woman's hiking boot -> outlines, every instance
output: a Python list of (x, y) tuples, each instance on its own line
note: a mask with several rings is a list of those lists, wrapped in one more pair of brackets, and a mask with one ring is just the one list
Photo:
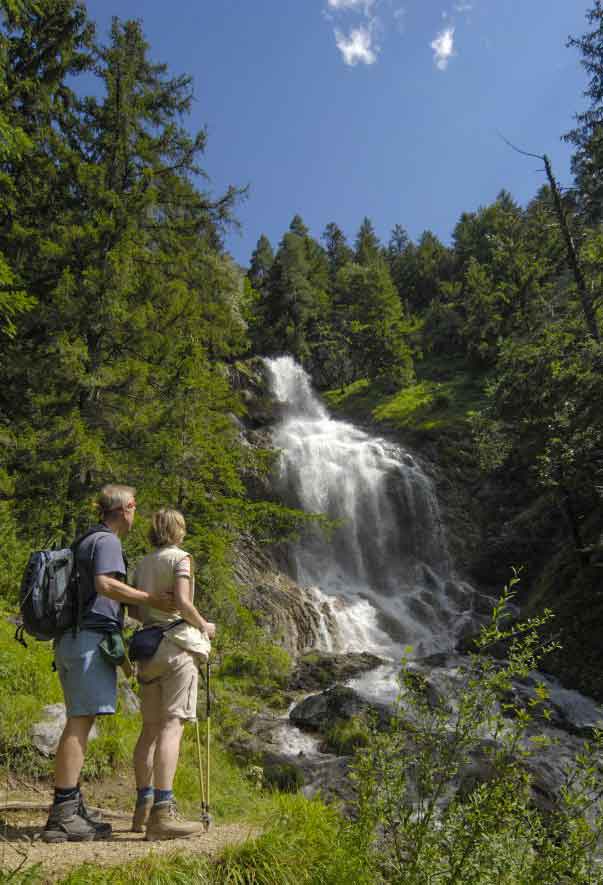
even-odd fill
[(205, 830), (203, 823), (183, 820), (178, 813), (174, 800), (156, 803), (152, 807), (146, 829), (145, 840), (150, 841), (158, 841), (191, 837), (203, 834)]
[(145, 832), (146, 825), (147, 825), (153, 804), (153, 795), (146, 797), (139, 803), (136, 803), (133, 815), (131, 828), (132, 832), (141, 833)]
[[(52, 806), (50, 810), (49, 817), (41, 837), (44, 842), (52, 843), (93, 841), (108, 838), (111, 834), (111, 828), (107, 835), (105, 830), (98, 831), (95, 825), (80, 813), (80, 795), (74, 798)], [(105, 828), (109, 825), (103, 824)]]

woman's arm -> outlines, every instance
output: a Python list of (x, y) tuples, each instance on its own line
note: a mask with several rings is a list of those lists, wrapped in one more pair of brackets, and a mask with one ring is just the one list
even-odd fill
[(190, 578), (180, 576), (175, 579), (174, 594), (174, 600), (184, 620), (207, 634), (208, 638), (212, 639), (214, 637), (216, 628), (214, 624), (205, 620), (194, 606), (190, 599)]

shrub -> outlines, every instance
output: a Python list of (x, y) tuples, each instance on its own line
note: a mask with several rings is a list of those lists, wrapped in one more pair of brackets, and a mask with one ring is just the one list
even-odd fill
[(362, 717), (357, 716), (345, 721), (339, 721), (327, 732), (326, 741), (328, 748), (339, 755), (351, 755), (359, 748), (367, 746), (370, 739), (370, 732), (366, 722)]
[[(373, 829), (375, 857), (384, 881), (405, 885), (426, 885), (433, 882), (461, 885), (537, 885), (602, 883), (603, 871), (596, 852), (603, 825), (599, 760), (603, 739), (598, 733), (568, 769), (566, 783), (553, 810), (545, 815), (533, 807), (530, 777), (523, 763), (546, 739), (526, 733), (535, 709), (546, 704), (546, 690), (541, 686), (527, 708), (511, 698), (512, 679), (525, 677), (555, 644), (541, 644), (538, 631), (551, 614), (503, 628), (505, 609), (513, 594), (508, 587), (477, 642), (479, 650), (468, 658), (453, 696), (438, 700), (426, 693), (408, 661), (403, 661), (397, 710), (389, 731), (371, 734), (369, 745), (360, 751), (355, 773), (359, 790), (358, 812), (363, 825)], [(481, 755), (487, 773), (476, 781), (466, 777), (471, 759)], [(491, 644), (508, 643), (508, 660), (496, 661), (486, 653)]]
[(264, 767), (263, 777), (264, 783), (267, 787), (285, 792), (293, 793), (300, 789), (304, 783), (304, 778), (302, 772), (295, 765), (286, 763), (268, 765)]

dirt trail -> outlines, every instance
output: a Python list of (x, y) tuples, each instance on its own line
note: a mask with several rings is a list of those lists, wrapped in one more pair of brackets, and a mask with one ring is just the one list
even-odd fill
[(50, 793), (22, 791), (3, 791), (0, 805), (19, 803), (39, 806), (34, 810), (0, 811), (0, 871), (12, 871), (24, 861), (24, 867), (41, 864), (45, 883), (56, 882), (66, 875), (71, 868), (84, 864), (91, 864), (95, 866), (119, 866), (151, 854), (177, 853), (217, 855), (227, 846), (239, 844), (258, 835), (258, 828), (238, 823), (211, 826), (208, 832), (199, 837), (161, 842), (145, 843), (143, 834), (136, 834), (129, 831), (130, 815), (124, 812), (115, 811), (108, 817), (113, 827), (113, 838), (109, 841), (81, 843), (45, 844), (38, 837), (46, 821), (47, 813), (44, 806), (51, 801)]

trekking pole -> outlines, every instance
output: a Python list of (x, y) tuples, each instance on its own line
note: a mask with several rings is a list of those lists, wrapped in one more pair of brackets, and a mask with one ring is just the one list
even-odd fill
[(207, 767), (206, 771), (207, 777), (207, 801), (206, 808), (209, 826), (210, 817), (209, 813), (210, 805), (210, 758), (211, 726), (211, 708), (210, 685), (210, 671), (211, 669), (209, 656), (208, 655), (206, 666), (206, 708), (207, 730)]
[(203, 772), (201, 744), (198, 718), (196, 721), (196, 738), (198, 762), (199, 780), (200, 785), (201, 803), (202, 819), (203, 821), (206, 810), (206, 806), (205, 789)]

